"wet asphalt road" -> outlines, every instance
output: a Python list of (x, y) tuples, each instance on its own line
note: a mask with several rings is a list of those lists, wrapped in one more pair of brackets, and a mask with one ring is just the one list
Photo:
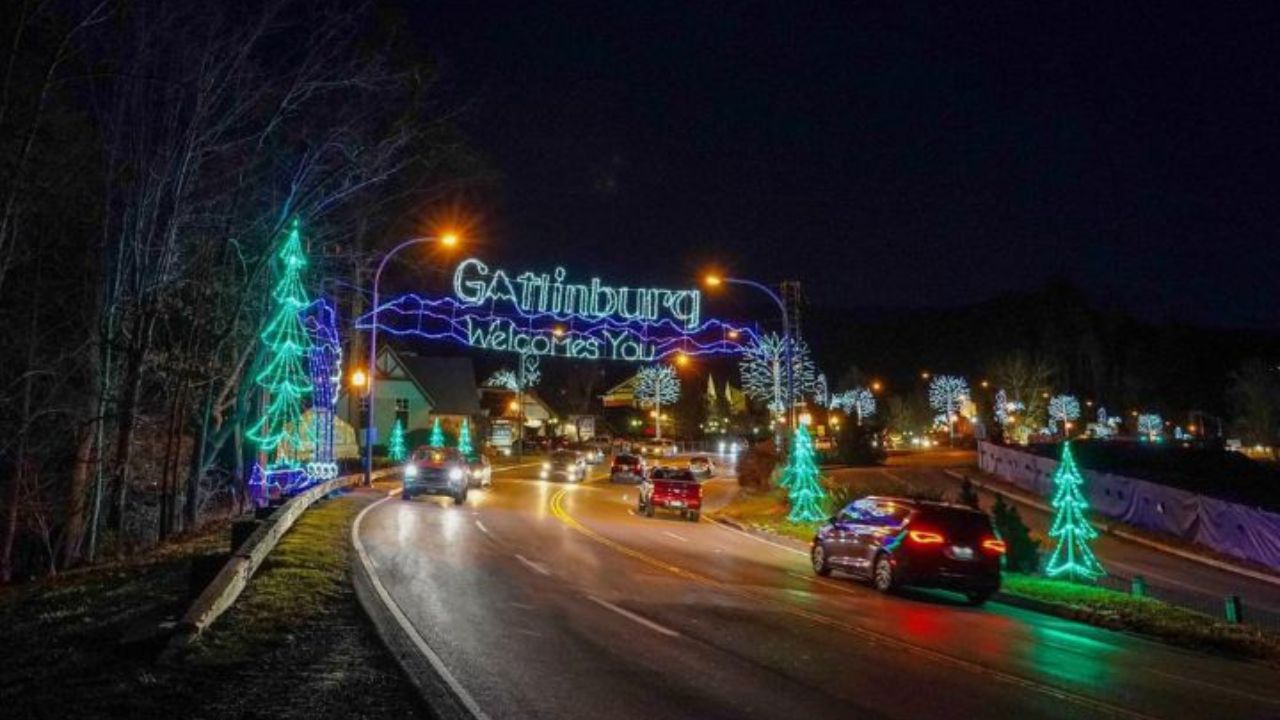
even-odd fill
[[(596, 481), (577, 486), (537, 481), (534, 467), (497, 472), (492, 490), (472, 492), (466, 507), (430, 497), (403, 503), (397, 496), (371, 509), (358, 530), (379, 579), (412, 625), (488, 717), (495, 718), (953, 718), (1072, 718), (1107, 717), (1230, 718), (1280, 717), (1280, 672), (1257, 664), (1202, 655), (993, 603), (981, 609), (962, 606), (958, 596), (924, 592), (888, 598), (849, 578), (815, 579), (802, 552), (708, 522), (690, 523), (671, 515), (648, 519), (634, 515), (635, 488)], [(731, 480), (714, 480), (705, 485), (712, 502), (724, 502), (736, 488)]]

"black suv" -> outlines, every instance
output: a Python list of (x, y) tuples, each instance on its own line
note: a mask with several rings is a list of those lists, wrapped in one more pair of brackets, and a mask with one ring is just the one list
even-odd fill
[(1001, 588), (1000, 561), (1006, 547), (996, 534), (986, 514), (965, 506), (892, 497), (865, 497), (851, 503), (818, 529), (811, 546), (811, 561), (815, 573), (826, 576), (835, 568), (868, 578), (879, 591), (888, 593), (903, 585), (955, 590), (964, 593), (972, 604), (980, 605)]

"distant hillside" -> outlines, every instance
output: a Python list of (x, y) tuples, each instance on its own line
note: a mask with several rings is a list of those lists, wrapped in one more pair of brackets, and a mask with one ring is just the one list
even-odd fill
[(1223, 409), (1227, 374), (1250, 357), (1280, 360), (1280, 332), (1199, 328), (1176, 324), (1156, 325), (1141, 322), (1121, 310), (1095, 308), (1072, 286), (1058, 283), (1034, 292), (1014, 294), (960, 308), (923, 310), (861, 309), (810, 306), (803, 309), (802, 330), (826, 372), (836, 377), (851, 364), (888, 379), (897, 390), (917, 383), (920, 370), (959, 373), (975, 380), (985, 374), (994, 360), (1017, 350), (1051, 357), (1061, 368), (1060, 385), (1084, 397), (1100, 398), (1114, 410), (1139, 406), (1170, 412), (1193, 408), (1220, 413)]

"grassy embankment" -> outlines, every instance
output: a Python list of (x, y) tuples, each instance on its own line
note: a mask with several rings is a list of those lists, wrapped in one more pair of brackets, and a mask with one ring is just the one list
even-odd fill
[(227, 539), (226, 527), (211, 530), (120, 567), (86, 571), (73, 577), (15, 588), (0, 593), (0, 640), (7, 648), (0, 662), (0, 698), (8, 717), (173, 717), (209, 718), (257, 716), (290, 718), (395, 716), (410, 717), (425, 714), (360, 610), (348, 574), (350, 558), (349, 528), (357, 512), (379, 496), (366, 492), (323, 501), (302, 516), (263, 565), (235, 606), (207, 632), (187, 656), (175, 664), (156, 663), (163, 638), (146, 639), (148, 629), (166, 619), (176, 619), (185, 608), (189, 569), (194, 558), (223, 552)]
[[(1220, 619), (1149, 598), (1140, 598), (1100, 587), (1028, 575), (1005, 573), (1002, 590), (1015, 602), (1019, 599), (1031, 600), (1039, 611), (1105, 628), (1142, 634), (1179, 646), (1265, 660), (1280, 664), (1280, 634), (1260, 630), (1256, 627), (1229, 624)], [(784, 490), (775, 489), (762, 493), (741, 492), (737, 498), (717, 514), (744, 527), (806, 542), (812, 541), (816, 524), (787, 522), (786, 517), (789, 508)], [(853, 497), (869, 494), (914, 495), (914, 487), (881, 473), (867, 472), (844, 480), (839, 495)]]

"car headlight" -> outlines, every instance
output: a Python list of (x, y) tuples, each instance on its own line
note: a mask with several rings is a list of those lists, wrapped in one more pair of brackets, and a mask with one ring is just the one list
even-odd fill
[(545, 462), (543, 463), (542, 464), (542, 470), (547, 471), (551, 470), (551, 465), (549, 462)]
[(414, 465), (408, 465), (404, 467), (403, 474), (404, 478), (415, 478), (418, 474), (418, 468)]
[(463, 478), (464, 474), (461, 468), (453, 467), (448, 472), (448, 478), (453, 481), (461, 480)]

